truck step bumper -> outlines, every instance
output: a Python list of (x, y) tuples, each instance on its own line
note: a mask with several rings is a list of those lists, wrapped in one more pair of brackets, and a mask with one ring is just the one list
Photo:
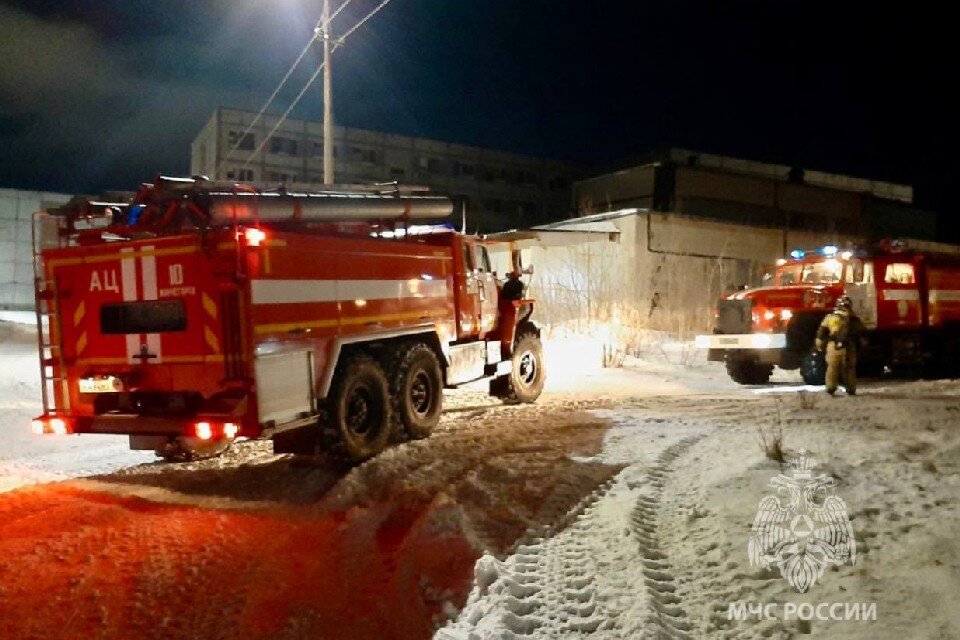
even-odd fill
[(780, 333), (751, 333), (747, 334), (713, 334), (696, 336), (695, 343), (696, 347), (710, 350), (749, 349), (757, 350), (782, 349), (787, 346), (786, 334)]

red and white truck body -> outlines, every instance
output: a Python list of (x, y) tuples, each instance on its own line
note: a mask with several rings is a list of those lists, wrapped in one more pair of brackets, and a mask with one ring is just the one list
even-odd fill
[(833, 246), (810, 252), (794, 251), (789, 258), (779, 260), (771, 285), (737, 292), (718, 302), (716, 332), (696, 338), (698, 346), (710, 349), (710, 360), (726, 361), (732, 377), (748, 384), (766, 381), (774, 365), (787, 369), (800, 368), (808, 382), (818, 383), (822, 373), (807, 367), (815, 333), (824, 316), (833, 310), (839, 296), (847, 294), (868, 330), (860, 356), (863, 370), (882, 373), (884, 367), (905, 372), (922, 372), (955, 375), (960, 365), (960, 255), (908, 250), (893, 244), (879, 249), (841, 251)]
[[(130, 434), (132, 446), (159, 450), (173, 442), (199, 451), (203, 443), (221, 444), (239, 437), (255, 438), (300, 429), (311, 433), (284, 442), (313, 443), (317, 422), (323, 420), (331, 392), (349, 357), (373, 360), (394, 392), (404, 381), (391, 378), (403, 352), (419, 346), (434, 352), (445, 388), (486, 377), (495, 379), (494, 392), (516, 391), (514, 339), (521, 321), (527, 333), (537, 333), (528, 319), (532, 301), (503, 301), (484, 245), (479, 239), (443, 229), (418, 234), (409, 225), (421, 207), (432, 218), (449, 210), (447, 199), (414, 200), (373, 194), (297, 195), (217, 190), (201, 183), (157, 180), (124, 207), (137, 209), (139, 218), (83, 231), (74, 229), (91, 204), (61, 212), (59, 228), (66, 246), (44, 250), (38, 257), (38, 318), (45, 321), (40, 331), (46, 413), (33, 422), (37, 432)], [(527, 354), (527, 376), (537, 396), (543, 384), (540, 351)], [(429, 420), (438, 417), (440, 399), (430, 397)], [(130, 212), (114, 206), (112, 215), (129, 218)], [(163, 216), (176, 207), (182, 220)], [(530, 380), (530, 358), (535, 359), (536, 375)], [(401, 223), (388, 221), (399, 210)]]

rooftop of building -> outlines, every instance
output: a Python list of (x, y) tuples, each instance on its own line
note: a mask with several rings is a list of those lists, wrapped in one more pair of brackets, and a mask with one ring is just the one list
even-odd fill
[(815, 170), (794, 166), (764, 162), (679, 148), (669, 148), (632, 159), (628, 167), (621, 163), (622, 168), (603, 172), (578, 181), (584, 183), (644, 167), (668, 164), (679, 166), (695, 167), (766, 178), (786, 182), (798, 182), (830, 189), (870, 194), (875, 197), (909, 204), (913, 202), (914, 193), (913, 186)]

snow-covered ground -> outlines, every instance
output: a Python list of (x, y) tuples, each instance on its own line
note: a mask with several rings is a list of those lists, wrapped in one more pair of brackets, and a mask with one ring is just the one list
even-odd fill
[(0, 311), (0, 493), (28, 484), (103, 473), (152, 459), (153, 453), (129, 452), (127, 437), (106, 436), (72, 437), (37, 436), (30, 432), (30, 420), (41, 412), (35, 316), (29, 312)]
[[(665, 342), (616, 368), (600, 367), (600, 340), (570, 337), (552, 340), (546, 347), (550, 383), (537, 405), (504, 407), (486, 397), (482, 385), (450, 393), (439, 430), (428, 439), (400, 444), (355, 469), (322, 459), (305, 461), (272, 454), (268, 443), (242, 443), (220, 459), (180, 465), (152, 464), (152, 454), (127, 452), (125, 439), (34, 437), (27, 422), (38, 406), (33, 332), (0, 322), (0, 487), (94, 474), (93, 478), (25, 487), (0, 495), (0, 637), (428, 638), (439, 640), (488, 640), (503, 638), (959, 638), (960, 546), (954, 535), (960, 525), (960, 382), (867, 380), (856, 397), (831, 397), (803, 385), (796, 373), (780, 373), (765, 387), (742, 388), (684, 344)], [(750, 566), (747, 543), (762, 498), (772, 493), (771, 477), (791, 473), (760, 447), (779, 435), (788, 460), (807, 450), (845, 505), (856, 544), (856, 561), (830, 568), (803, 594), (775, 571)], [(833, 620), (783, 613), (805, 605), (876, 606), (876, 621)], [(10, 613), (37, 610), (50, 596), (70, 615), (70, 627), (48, 617)], [(766, 607), (770, 615), (732, 621), (729, 606)]]

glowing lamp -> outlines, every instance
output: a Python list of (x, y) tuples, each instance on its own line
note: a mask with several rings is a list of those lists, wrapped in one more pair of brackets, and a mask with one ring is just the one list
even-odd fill
[(68, 433), (68, 429), (66, 421), (60, 418), (51, 418), (48, 423), (51, 433), (59, 435), (65, 435)]
[(786, 264), (788, 260), (781, 258), (776, 261), (777, 266), (782, 266)]
[(213, 430), (211, 424), (208, 422), (197, 422), (194, 426), (194, 430), (196, 438), (203, 441), (207, 441), (213, 439)]
[(821, 251), (823, 255), (828, 256), (835, 256), (838, 252), (838, 247), (831, 245), (826, 246), (822, 247)]
[(796, 249), (790, 252), (790, 256), (794, 259), (798, 260), (803, 258), (805, 254), (806, 253), (802, 250)]
[(236, 437), (240, 431), (239, 427), (236, 423), (229, 422), (225, 423), (223, 428), (224, 436), (231, 439)]
[(258, 228), (247, 228), (244, 232), (244, 237), (247, 245), (256, 247), (261, 245), (266, 240), (266, 233), (262, 230)]

